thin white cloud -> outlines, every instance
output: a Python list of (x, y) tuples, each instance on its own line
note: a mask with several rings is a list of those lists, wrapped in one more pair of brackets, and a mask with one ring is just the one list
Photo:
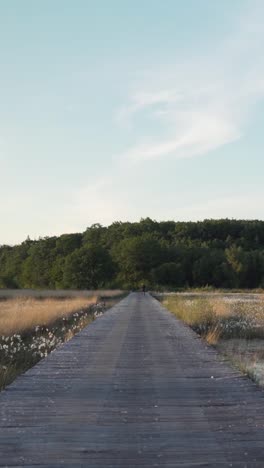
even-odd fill
[(172, 154), (174, 158), (191, 157), (195, 155), (200, 155), (239, 138), (239, 134), (238, 130), (233, 124), (233, 122), (229, 121), (222, 116), (209, 111), (201, 111), (189, 116), (189, 123), (182, 132), (177, 132), (174, 138), (150, 144), (143, 144), (130, 149), (122, 157), (129, 161), (140, 162), (155, 159)]
[(164, 90), (161, 90), (154, 92), (145, 91), (136, 93), (132, 96), (130, 105), (124, 107), (117, 112), (117, 121), (121, 124), (127, 123), (135, 113), (143, 111), (147, 108), (155, 108), (156, 106), (163, 105), (167, 104), (168, 106), (172, 104), (181, 100), (182, 96), (172, 89), (168, 89)]
[[(140, 136), (133, 146), (129, 147), (118, 157), (124, 162), (141, 162), (163, 158), (170, 155), (176, 158), (194, 157), (211, 151), (237, 139), (246, 132), (246, 127), (250, 119), (251, 112), (256, 101), (264, 98), (264, 59), (260, 46), (264, 40), (263, 16), (264, 10), (263, 5), (257, 4), (257, 10), (250, 8), (250, 14), (238, 20), (238, 28), (230, 38), (224, 40), (222, 46), (217, 47), (213, 56), (191, 59), (184, 64), (174, 64), (175, 71), (163, 72), (152, 70), (151, 75), (147, 76), (139, 89), (132, 95), (127, 105), (118, 112), (118, 120), (130, 124)], [(155, 75), (159, 83), (155, 84)], [(160, 123), (160, 131), (156, 129)], [(150, 90), (149, 82), (153, 83)], [(154, 120), (155, 126), (151, 127)]]
[[(236, 32), (221, 44), (210, 57), (192, 57), (184, 63), (176, 63), (168, 70), (153, 68), (151, 72), (143, 73), (142, 82), (115, 116), (120, 124), (133, 128), (138, 136), (134, 145), (129, 146), (102, 175), (88, 186), (77, 190), (73, 195), (69, 213), (73, 222), (92, 223), (96, 221), (107, 225), (115, 220), (135, 220), (141, 217), (150, 216), (156, 219), (196, 219), (230, 217), (253, 218), (264, 217), (262, 204), (263, 194), (251, 193), (249, 197), (240, 193), (233, 196), (225, 196), (196, 203), (197, 197), (193, 194), (193, 203), (185, 203), (181, 199), (177, 206), (177, 197), (168, 199), (156, 186), (153, 196), (148, 196), (141, 180), (137, 180), (138, 164), (151, 162), (156, 160), (161, 161), (165, 158), (188, 158), (200, 156), (237, 140), (245, 134), (256, 102), (264, 97), (264, 58), (260, 46), (264, 40), (264, 28), (259, 28), (260, 17), (264, 18), (262, 4), (261, 11), (257, 10), (239, 20)], [(120, 187), (121, 178), (126, 178)], [(151, 173), (151, 163), (148, 167)]]

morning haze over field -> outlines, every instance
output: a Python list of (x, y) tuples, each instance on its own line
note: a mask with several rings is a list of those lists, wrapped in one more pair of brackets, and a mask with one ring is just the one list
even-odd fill
[(0, 244), (12, 244), (22, 242), (28, 235), (32, 238), (82, 231), (93, 223), (109, 224), (117, 220), (133, 221), (148, 217), (153, 219), (198, 220), (206, 218), (225, 218), (264, 219), (263, 195), (263, 114), (264, 80), (263, 33), (264, 7), (263, 1), (241, 0), (160, 1), (144, 0), (125, 1), (117, 0), (96, 2), (84, 0), (64, 0), (37, 2), (30, 0), (0, 0), (0, 109), (1, 225)]

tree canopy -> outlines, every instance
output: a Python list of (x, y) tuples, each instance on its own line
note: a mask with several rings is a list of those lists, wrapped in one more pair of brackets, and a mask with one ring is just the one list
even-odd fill
[(150, 287), (164, 288), (197, 287), (209, 286), (231, 288), (235, 287), (244, 288), (264, 287), (264, 221), (233, 220), (225, 219), (194, 222), (155, 221), (147, 218), (137, 222), (115, 222), (107, 227), (97, 224), (88, 227), (84, 233), (63, 234), (58, 237), (47, 237), (36, 240), (27, 239), (19, 245), (12, 246), (6, 245), (0, 246), (0, 287), (11, 288), (66, 288), (89, 289), (108, 287), (135, 288), (144, 283)]

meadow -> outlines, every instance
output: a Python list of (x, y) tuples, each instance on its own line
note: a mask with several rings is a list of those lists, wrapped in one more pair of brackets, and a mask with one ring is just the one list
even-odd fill
[(69, 290), (67, 295), (60, 291), (53, 292), (52, 297), (49, 297), (50, 292), (34, 293), (34, 298), (29, 292), (16, 296), (16, 292), (9, 291), (7, 295), (2, 295), (0, 299), (0, 390), (14, 380), (16, 376), (24, 372), (72, 337), (99, 316), (103, 314), (105, 310), (114, 305), (122, 296), (120, 291), (110, 291), (83, 292), (80, 297), (73, 292), (69, 298)]
[(264, 295), (260, 294), (198, 294), (179, 294), (163, 295), (157, 298), (176, 316), (187, 324), (206, 341), (208, 345), (212, 346), (233, 365), (249, 376), (259, 384), (264, 386)]
[(114, 290), (80, 290), (68, 289), (64, 290), (62, 289), (58, 290), (42, 289), (10, 289), (0, 288), (0, 299), (8, 299), (25, 297), (30, 298), (35, 298), (39, 299), (44, 298), (74, 298), (79, 297), (90, 298), (95, 296), (108, 298), (115, 297), (123, 294), (123, 290), (116, 289)]

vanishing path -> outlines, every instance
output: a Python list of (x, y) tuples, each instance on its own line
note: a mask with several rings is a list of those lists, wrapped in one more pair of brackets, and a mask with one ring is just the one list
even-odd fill
[(147, 295), (133, 293), (126, 298), (66, 344), (21, 377), (0, 396), (1, 419), (0, 436), (0, 466), (54, 467), (116, 468), (175, 467), (264, 467), (264, 393), (249, 380), (239, 375), (226, 364), (188, 328), (178, 321), (155, 300)]

